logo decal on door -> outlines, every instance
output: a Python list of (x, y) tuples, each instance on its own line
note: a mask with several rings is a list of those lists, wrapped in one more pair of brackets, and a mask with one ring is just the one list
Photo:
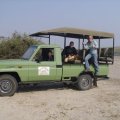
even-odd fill
[(50, 75), (50, 67), (38, 67), (38, 75)]

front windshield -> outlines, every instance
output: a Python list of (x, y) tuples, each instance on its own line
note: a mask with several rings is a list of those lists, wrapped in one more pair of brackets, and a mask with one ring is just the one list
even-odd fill
[(33, 54), (34, 52), (37, 48), (37, 46), (30, 46), (24, 54), (23, 53), (22, 59), (24, 59), (29, 60)]

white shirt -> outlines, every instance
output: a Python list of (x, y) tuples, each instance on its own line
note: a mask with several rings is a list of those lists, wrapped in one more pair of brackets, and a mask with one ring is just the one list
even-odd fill
[(87, 42), (84, 47), (87, 49), (89, 49), (91, 54), (97, 54), (98, 43), (94, 40), (91, 42)]

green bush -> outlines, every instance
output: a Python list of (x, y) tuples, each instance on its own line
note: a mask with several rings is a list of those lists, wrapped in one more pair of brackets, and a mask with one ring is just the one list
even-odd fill
[(16, 59), (21, 57), (26, 50), (30, 45), (38, 44), (42, 44), (42, 42), (40, 41), (38, 41), (32, 38), (25, 34), (21, 35), (16, 32), (14, 33), (13, 34), (11, 38), (3, 39), (5, 40), (0, 40), (1, 41), (0, 44), (0, 59)]

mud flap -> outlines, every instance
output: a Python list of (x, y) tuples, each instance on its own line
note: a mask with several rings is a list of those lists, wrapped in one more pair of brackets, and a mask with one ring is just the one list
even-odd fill
[(93, 86), (97, 87), (97, 76), (94, 76), (93, 82)]

